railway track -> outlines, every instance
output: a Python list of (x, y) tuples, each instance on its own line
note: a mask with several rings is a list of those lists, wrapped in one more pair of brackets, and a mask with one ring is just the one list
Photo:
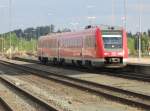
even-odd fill
[[(16, 92), (24, 96), (29, 99), (31, 99), (29, 100), (33, 102), (37, 105), (35, 106), (39, 106), (40, 108), (40, 110), (47, 111), (58, 111), (58, 109), (53, 107), (54, 106), (51, 106), (44, 101), (40, 99), (40, 98), (33, 95), (29, 92), (25, 90), (19, 86), (18, 86), (12, 82), (8, 79), (4, 77), (0, 76), (0, 80), (4, 85), (5, 83), (6, 87), (10, 87), (16, 91), (18, 91)], [(0, 101), (3, 105), (6, 110), (7, 111), (15, 111), (17, 110), (12, 108), (7, 104), (9, 103), (5, 102), (1, 97), (0, 100)], [(39, 110), (38, 108), (37, 110)]]
[[(109, 69), (109, 71), (105, 69), (103, 70), (103, 74), (111, 76), (122, 77), (120, 78), (125, 78), (133, 80), (143, 81), (146, 82), (150, 82), (150, 76), (148, 75), (139, 74), (130, 72), (128, 72), (120, 70)], [(98, 73), (97, 70), (96, 72)]]
[[(77, 67), (73, 68), (75, 67), (69, 66), (70, 69), (73, 70), (78, 70), (84, 72), (96, 73), (97, 74), (101, 73), (101, 74), (103, 73), (105, 75), (114, 76), (124, 78), (135, 80), (147, 82), (150, 82), (150, 75), (139, 74), (132, 72), (126, 71), (121, 68), (119, 69), (112, 69), (108, 68), (110, 69), (105, 68), (97, 69), (98, 68), (90, 69), (90, 70), (86, 68), (82, 68), (82, 69)], [(39, 62), (35, 60), (31, 60), (22, 58), (13, 58), (16, 60), (27, 62), (33, 63), (40, 64)], [(67, 69), (69, 67), (62, 66), (63, 68)]]
[(0, 110), (5, 111), (13, 111), (13, 109), (6, 103), (8, 102), (5, 102), (0, 96)]
[(54, 73), (52, 73), (45, 71), (40, 70), (31, 68), (26, 66), (23, 66), (16, 64), (4, 61), (0, 61), (0, 63), (6, 65), (6, 66), (15, 68), (31, 73), (46, 79), (55, 81), (60, 82), (69, 86), (78, 88), (85, 91), (99, 95), (101, 95), (107, 98), (108, 99), (112, 99), (110, 100), (116, 101), (129, 105), (145, 109), (150, 109), (150, 96), (126, 90), (120, 89), (121, 88), (116, 88), (114, 87), (101, 84), (91, 82), (79, 79), (66, 76)]

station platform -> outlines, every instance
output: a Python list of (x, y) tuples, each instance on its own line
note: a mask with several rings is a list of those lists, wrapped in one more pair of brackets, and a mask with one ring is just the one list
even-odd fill
[(150, 58), (145, 58), (141, 57), (140, 59), (138, 58), (129, 57), (127, 63), (130, 64), (143, 64), (150, 65)]

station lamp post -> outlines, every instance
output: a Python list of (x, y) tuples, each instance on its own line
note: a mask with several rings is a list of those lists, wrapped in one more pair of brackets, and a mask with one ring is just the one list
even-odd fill
[(124, 15), (123, 19), (124, 17), (123, 25), (126, 31), (127, 29), (127, 0), (124, 0)]
[[(5, 49), (5, 33), (3, 33), (2, 36), (2, 47), (1, 45), (2, 49), (2, 55), (4, 55)], [(2, 9), (8, 8), (8, 6), (2, 5), (0, 5), (0, 9), (3, 11), (5, 11)], [(4, 16), (3, 14), (2, 16)], [(3, 13), (4, 12), (2, 12), (2, 13)]]
[[(37, 42), (35, 38), (35, 44), (34, 42), (34, 38), (33, 40), (31, 36), (31, 38), (32, 50), (34, 53), (35, 49), (34, 51), (35, 47), (36, 45), (37, 47)], [(35, 33), (36, 31), (34, 28), (32, 31), (32, 35), (34, 35), (34, 31)]]

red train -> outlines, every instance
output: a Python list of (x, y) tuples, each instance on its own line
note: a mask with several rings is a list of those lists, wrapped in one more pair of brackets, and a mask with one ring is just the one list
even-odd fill
[(44, 63), (51, 61), (55, 64), (58, 63), (62, 64), (65, 62), (71, 62), (72, 64), (90, 66), (98, 66), (96, 67), (103, 66), (112, 66), (125, 65), (128, 57), (127, 38), (126, 32), (123, 28), (119, 27), (101, 26), (96, 26), (98, 27), (93, 27), (77, 32), (69, 32), (54, 34), (40, 37), (38, 43), (38, 56), (40, 61)]

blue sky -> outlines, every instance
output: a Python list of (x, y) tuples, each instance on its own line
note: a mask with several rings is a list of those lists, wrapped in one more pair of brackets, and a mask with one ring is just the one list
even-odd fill
[[(106, 24), (111, 25), (112, 23), (112, 0), (12, 0), (12, 29), (25, 28), (29, 27), (33, 27), (45, 25), (54, 24), (57, 28), (61, 28), (66, 27), (76, 29), (82, 27), (83, 27), (89, 23), (88, 15), (89, 17), (94, 16), (97, 18), (91, 21), (92, 24)], [(139, 13), (138, 4), (140, 0), (127, 0), (127, 30), (130, 31), (134, 32), (138, 31), (139, 24), (138, 26)], [(0, 32), (5, 32), (9, 30), (9, 10), (8, 8), (9, 4), (9, 0), (0, 0)], [(150, 28), (150, 0), (141, 0), (142, 2), (142, 31), (144, 31)], [(122, 25), (122, 21), (121, 19), (123, 15), (124, 11), (123, 6), (123, 1), (125, 0), (113, 0), (115, 1), (114, 6), (114, 16), (115, 14), (114, 22), (113, 24), (121, 26)], [(77, 26), (73, 26), (72, 23), (79, 23), (75, 25)]]

